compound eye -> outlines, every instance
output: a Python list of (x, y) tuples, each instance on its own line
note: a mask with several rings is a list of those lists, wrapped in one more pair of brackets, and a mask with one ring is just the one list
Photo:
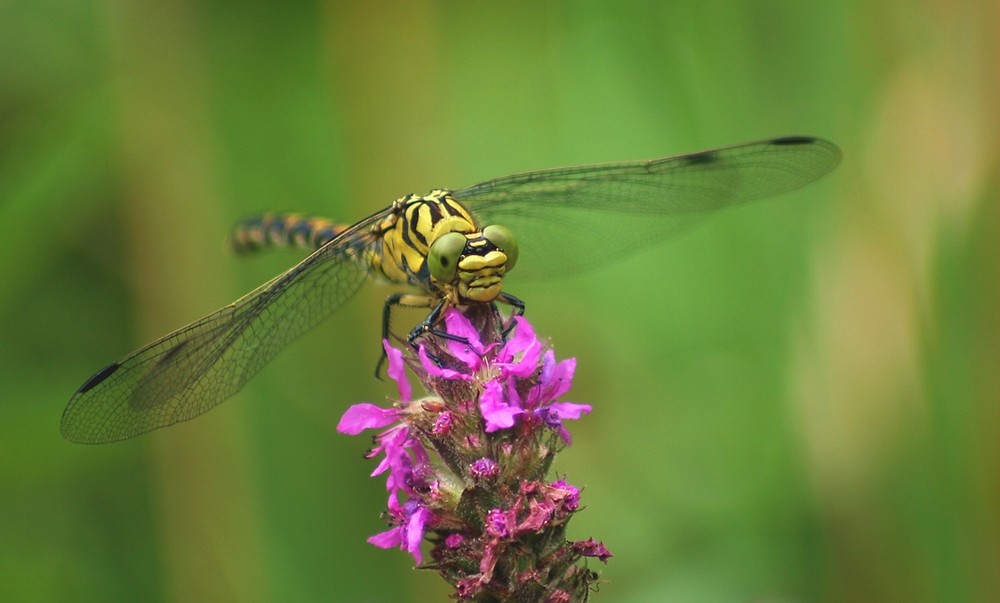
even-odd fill
[(499, 249), (505, 253), (507, 257), (506, 267), (507, 271), (511, 270), (517, 262), (519, 252), (516, 238), (512, 232), (506, 227), (498, 225), (489, 225), (483, 231), (483, 236)]
[(457, 232), (449, 232), (438, 237), (432, 244), (429, 250), (427, 259), (429, 271), (432, 277), (440, 282), (449, 283), (453, 282), (456, 277), (459, 260), (466, 246), (466, 236)]

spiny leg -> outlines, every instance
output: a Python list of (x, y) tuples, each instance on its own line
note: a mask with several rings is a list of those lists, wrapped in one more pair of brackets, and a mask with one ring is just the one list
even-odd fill
[[(383, 309), (382, 332), (382, 340), (389, 340), (393, 335), (390, 327), (393, 308), (397, 306), (410, 307), (428, 307), (432, 308), (426, 317), (411, 330), (406, 339), (407, 343), (414, 349), (418, 348), (415, 340), (427, 334), (471, 347), (468, 339), (435, 327), (445, 310), (451, 305), (446, 298), (435, 301), (435, 296), (401, 292), (388, 296)], [(525, 304), (521, 299), (503, 291), (496, 301), (509, 305), (511, 309), (510, 317), (504, 320), (494, 302), (489, 303), (490, 309), (502, 323), (501, 334), (504, 342), (517, 323), (512, 319), (525, 313)], [(375, 376), (380, 379), (381, 370), (386, 360), (386, 353), (383, 349), (376, 367)], [(440, 359), (432, 355), (431, 359), (440, 364)]]
[[(477, 307), (492, 314), (492, 319), (500, 325), (501, 342), (506, 342), (508, 336), (516, 325), (514, 318), (524, 314), (525, 305), (523, 301), (512, 295), (503, 292), (494, 302), (477, 303), (467, 308), (468, 313)], [(465, 346), (470, 349), (474, 348), (466, 337), (450, 333), (435, 326), (441, 319), (443, 312), (451, 305), (445, 300), (441, 300), (432, 310), (425, 319), (412, 330), (408, 337), (408, 343), (416, 349), (416, 340), (422, 336), (429, 334), (445, 340), (452, 341)], [(507, 318), (503, 317), (498, 308), (496, 302), (504, 303), (511, 306), (512, 310)], [(425, 350), (433, 361), (441, 365), (441, 360)], [(470, 313), (467, 317), (475, 322)], [(492, 343), (483, 340), (484, 344)], [(482, 308), (485, 304), (489, 308)]]
[[(408, 307), (435, 307), (431, 314), (440, 314), (443, 300), (435, 306), (434, 302), (436, 298), (432, 296), (403, 292), (398, 292), (387, 297), (383, 308), (382, 327), (382, 341), (388, 341), (393, 336), (390, 325), (393, 308), (397, 306)], [(376, 378), (380, 378), (382, 368), (388, 357), (383, 347), (375, 371)], [(406, 341), (412, 346), (414, 337), (412, 330)], [(421, 324), (426, 323), (426, 319)]]
[(525, 303), (520, 299), (506, 292), (501, 292), (498, 300), (511, 306), (511, 312), (502, 331), (502, 336), (505, 341), (516, 324), (514, 320), (515, 317), (523, 316), (525, 311)]
[[(439, 320), (442, 314), (449, 306), (446, 299), (442, 299), (432, 310), (410, 333), (407, 339), (412, 346), (416, 339), (425, 334), (431, 334), (444, 339), (469, 345), (469, 341), (464, 337), (458, 336), (439, 329), (434, 326)], [(514, 317), (523, 316), (525, 309), (525, 303), (518, 298), (503, 291), (496, 300), (512, 307), (510, 316), (505, 321), (494, 303), (490, 301), (489, 305), (495, 316), (502, 322), (503, 326), (501, 331), (504, 342), (515, 326)]]

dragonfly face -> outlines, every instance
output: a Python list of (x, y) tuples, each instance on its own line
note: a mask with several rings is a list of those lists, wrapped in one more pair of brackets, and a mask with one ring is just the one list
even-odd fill
[[(62, 418), (62, 435), (75, 442), (100, 443), (124, 439), (201, 415), (234, 394), (285, 346), (340, 308), (372, 275), (417, 289), (420, 293), (389, 296), (384, 317), (392, 304), (434, 307), (420, 329), (410, 335), (431, 332), (444, 306), (503, 301), (523, 310), (521, 302), (503, 291), (504, 279), (517, 262), (519, 275), (542, 277), (565, 276), (673, 236), (718, 210), (799, 188), (834, 169), (841, 155), (834, 144), (812, 137), (786, 137), (660, 159), (550, 169), (504, 177), (456, 190), (436, 190), (425, 196), (408, 195), (351, 226), (293, 214), (263, 216), (240, 223), (231, 240), (235, 250), (242, 252), (283, 245), (309, 248), (313, 252), (299, 264), (227, 306), (144, 347), (96, 372), (71, 398)], [(582, 244), (599, 239), (602, 253), (579, 253)]]
[(516, 240), (511, 232), (503, 226), (489, 225), (480, 232), (470, 233), (448, 232), (435, 239), (429, 250), (426, 261), (433, 285), (444, 293), (452, 292), (452, 304), (459, 305), (471, 302), (487, 303), (496, 300), (502, 290), (503, 276), (512, 269), (516, 263), (518, 251)]

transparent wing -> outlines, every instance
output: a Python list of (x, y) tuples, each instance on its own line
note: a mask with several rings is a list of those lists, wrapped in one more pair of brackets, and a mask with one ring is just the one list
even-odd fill
[(467, 206), (483, 225), (493, 223), (509, 227), (519, 239), (520, 259), (512, 276), (550, 276), (563, 275), (620, 257), (650, 243), (675, 235), (717, 210), (796, 189), (828, 173), (840, 162), (840, 150), (827, 140), (805, 137), (787, 137), (744, 144), (661, 159), (541, 170), (493, 180), (455, 191), (453, 196)]
[[(494, 180), (456, 191), (454, 197), (468, 206), (481, 222), (507, 225), (518, 235), (521, 255), (515, 274), (558, 275), (606, 261), (677, 233), (715, 210), (798, 188), (832, 170), (841, 156), (835, 145), (819, 139), (798, 137), (763, 141), (658, 160), (543, 170)], [(98, 372), (72, 397), (63, 415), (62, 434), (72, 441), (94, 443), (119, 440), (198, 416), (234, 394), (286, 345), (338, 309), (366, 280), (372, 267), (356, 258), (375, 241), (368, 226), (382, 219), (391, 208), (363, 220), (289, 270), (238, 301), (147, 346)]]
[(195, 417), (209, 410), (234, 394), (285, 346), (335, 311), (356, 292), (371, 270), (370, 266), (355, 259), (362, 249), (375, 241), (367, 227), (386, 213), (380, 212), (347, 230), (294, 267), (235, 302), (145, 347), (99, 371), (72, 397), (63, 415), (61, 429), (67, 440), (84, 443), (100, 443), (120, 440)]

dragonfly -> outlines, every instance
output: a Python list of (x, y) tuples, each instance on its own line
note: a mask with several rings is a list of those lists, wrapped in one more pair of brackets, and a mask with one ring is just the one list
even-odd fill
[(308, 257), (238, 300), (100, 369), (73, 394), (62, 416), (61, 431), (66, 440), (82, 443), (114, 442), (194, 418), (234, 395), (287, 345), (338, 310), (371, 277), (410, 288), (387, 298), (383, 313), (383, 338), (388, 334), (389, 315), (396, 306), (430, 307), (428, 317), (409, 333), (409, 344), (433, 329), (445, 308), (483, 304), (508, 303), (514, 313), (524, 312), (524, 303), (503, 289), (506, 275), (514, 269), (523, 277), (550, 278), (565, 276), (619, 258), (682, 232), (718, 210), (797, 189), (832, 171), (842, 155), (834, 143), (815, 137), (793, 135), (658, 159), (546, 169), (498, 178), (456, 190), (438, 189), (426, 195), (404, 195), (387, 207), (351, 225), (293, 214), (267, 214), (242, 221), (229, 237), (235, 251), (248, 252), (280, 245), (311, 249)]

